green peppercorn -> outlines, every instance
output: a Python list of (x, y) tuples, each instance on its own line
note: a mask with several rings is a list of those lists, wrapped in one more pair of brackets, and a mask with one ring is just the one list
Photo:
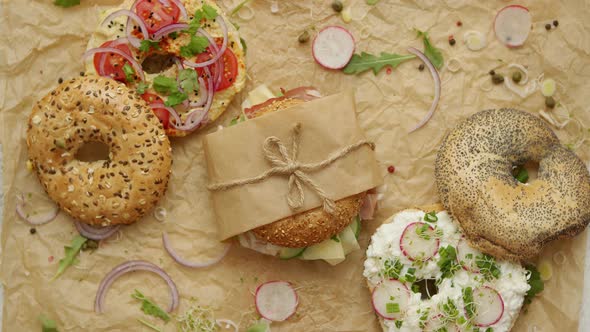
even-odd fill
[(88, 239), (83, 245), (81, 249), (84, 251), (90, 250), (94, 250), (98, 248), (98, 242), (94, 240)]
[(418, 68), (419, 71), (423, 71), (425, 69), (425, 65), (424, 64), (420, 64)]
[(555, 99), (554, 98), (550, 96), (551, 97), (546, 97), (545, 101), (545, 105), (549, 108), (553, 109), (556, 105)]
[(492, 77), (492, 82), (495, 84), (500, 84), (504, 82), (504, 77), (502, 75), (498, 74), (494, 74)]
[(495, 76), (495, 71), (494, 70), (490, 70), (489, 73), (489, 75), (493, 76), (494, 74)]
[(343, 5), (341, 1), (337, 0), (334, 0), (331, 5), (332, 9), (336, 12), (341, 12), (343, 9)]
[(545, 29), (549, 31), (551, 28), (551, 24), (547, 23), (545, 26)]
[(305, 43), (310, 39), (310, 35), (308, 31), (306, 30), (305, 30), (299, 35), (298, 39), (299, 43)]
[(522, 76), (521, 72), (517, 71), (512, 74), (512, 79), (515, 83), (519, 83), (522, 79)]

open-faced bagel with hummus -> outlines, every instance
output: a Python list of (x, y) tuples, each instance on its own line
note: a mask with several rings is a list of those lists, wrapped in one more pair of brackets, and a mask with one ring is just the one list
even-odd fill
[[(322, 259), (333, 265), (342, 262), (347, 254), (360, 248), (357, 240), (361, 225), (361, 220), (372, 219), (377, 201), (375, 192), (364, 192), (335, 201), (335, 210), (334, 214), (329, 214), (320, 207), (290, 216), (239, 235), (240, 243), (244, 246), (257, 251), (284, 259), (299, 258), (306, 260), (313, 260)], [(275, 96), (265, 85), (261, 85), (249, 93), (244, 105), (243, 115), (234, 122), (255, 118), (293, 106), (320, 97), (320, 93), (312, 87), (301, 87), (287, 91), (283, 90), (280, 97)]]
[(225, 110), (236, 94), (243, 88), (246, 76), (244, 47), (237, 30), (213, 1), (189, 0), (126, 0), (122, 6), (102, 13), (99, 26), (90, 39), (85, 57), (87, 73), (108, 77), (121, 82), (138, 91), (151, 107), (162, 123), (168, 136), (185, 136), (218, 118)]
[(384, 331), (447, 331), (502, 332), (509, 331), (517, 319), (525, 297), (530, 289), (527, 272), (522, 266), (508, 261), (501, 261), (470, 247), (451, 217), (440, 204), (421, 208), (404, 210), (395, 214), (377, 229), (371, 240), (364, 265), (364, 274), (371, 292), (372, 304)]
[[(442, 203), (460, 225), (468, 240), (474, 247), (498, 258), (514, 260), (529, 260), (537, 256), (546, 244), (556, 239), (572, 237), (584, 230), (590, 221), (590, 175), (585, 165), (572, 151), (561, 145), (558, 138), (542, 120), (528, 113), (512, 109), (498, 109), (479, 112), (463, 121), (447, 135), (437, 155), (435, 167), (436, 184)], [(528, 161), (539, 162), (538, 177), (528, 183), (521, 183), (512, 174), (513, 167), (522, 165)]]

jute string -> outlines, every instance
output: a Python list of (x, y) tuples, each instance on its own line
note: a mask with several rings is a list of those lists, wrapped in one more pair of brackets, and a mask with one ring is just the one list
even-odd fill
[(317, 185), (309, 176), (307, 173), (317, 171), (323, 169), (352, 152), (366, 145), (373, 149), (375, 148), (375, 144), (367, 140), (362, 140), (344, 147), (332, 153), (324, 160), (320, 162), (303, 164), (297, 161), (300, 138), (301, 127), (301, 123), (296, 123), (291, 132), (291, 154), (280, 139), (274, 136), (267, 137), (263, 144), (264, 157), (269, 161), (272, 167), (261, 174), (254, 177), (231, 181), (223, 183), (209, 184), (208, 189), (213, 191), (226, 190), (231, 188), (260, 182), (274, 175), (289, 175), (287, 201), (289, 206), (292, 210), (296, 210), (302, 207), (305, 199), (304, 195), (303, 186), (305, 184), (321, 198), (323, 203), (323, 209), (327, 212), (331, 214), (335, 212), (335, 204), (333, 200), (329, 198), (322, 188)]

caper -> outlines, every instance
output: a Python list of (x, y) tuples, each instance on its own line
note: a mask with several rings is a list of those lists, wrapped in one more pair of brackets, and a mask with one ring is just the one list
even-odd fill
[(334, 0), (331, 5), (332, 9), (336, 12), (341, 12), (343, 9), (343, 5), (341, 1), (337, 0)]
[(492, 77), (492, 82), (495, 84), (500, 84), (504, 82), (504, 77), (502, 75), (498, 74), (494, 74)]
[(549, 108), (553, 109), (556, 105), (556, 102), (554, 98), (550, 96), (545, 98), (545, 105)]
[(310, 39), (310, 35), (308, 31), (306, 30), (305, 30), (299, 35), (298, 39), (299, 43), (305, 43)]
[(522, 74), (518, 71), (517, 71), (512, 74), (512, 79), (515, 83), (519, 83), (522, 79)]

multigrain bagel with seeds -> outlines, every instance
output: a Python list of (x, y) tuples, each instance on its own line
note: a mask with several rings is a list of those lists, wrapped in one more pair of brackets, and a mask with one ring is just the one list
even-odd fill
[[(28, 122), (27, 143), (31, 163), (48, 195), (62, 209), (74, 218), (87, 224), (103, 226), (134, 223), (154, 207), (165, 192), (170, 174), (172, 160), (170, 143), (161, 124), (148, 105), (133, 91), (113, 80), (96, 76), (87, 76), (73, 79), (62, 84), (39, 101), (34, 106)], [(76, 159), (76, 153), (85, 144), (92, 141), (101, 142), (109, 147), (109, 160), (87, 162)]]
[[(538, 118), (528, 113), (512, 109), (499, 109), (479, 112), (462, 122), (446, 136), (438, 153), (435, 164), (436, 185), (442, 203), (460, 224), (471, 244), (482, 251), (499, 258), (514, 260), (528, 260), (534, 258), (546, 244), (554, 240), (573, 237), (585, 229), (590, 221), (590, 176), (584, 164), (573, 152), (562, 146), (554, 133)], [(511, 173), (514, 166), (522, 165), (529, 160), (539, 162), (538, 178), (527, 184), (519, 183)]]

